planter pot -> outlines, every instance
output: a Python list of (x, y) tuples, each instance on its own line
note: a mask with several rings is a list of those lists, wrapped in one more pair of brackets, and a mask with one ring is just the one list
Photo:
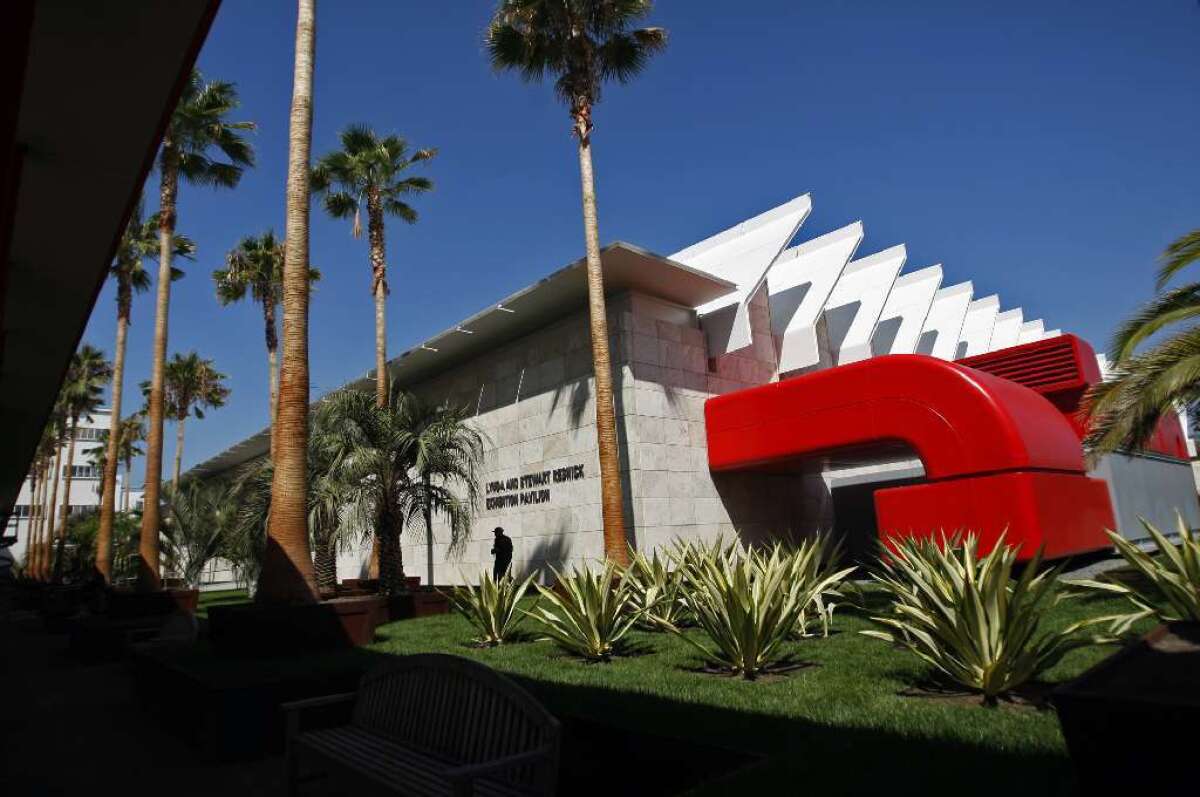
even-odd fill
[(450, 613), (450, 608), (449, 600), (442, 594), (432, 589), (419, 589), (403, 594), (394, 596), (386, 600), (383, 610), (386, 615), (380, 622), (390, 622)]
[(1191, 793), (1196, 786), (1194, 765), (1196, 728), (1200, 728), (1200, 623), (1171, 623), (1157, 628), (1075, 679), (1055, 690), (1053, 700), (1083, 792), (1110, 793), (1118, 789), (1141, 789), (1150, 784), (1163, 793)]
[(382, 600), (376, 596), (342, 598), (311, 604), (280, 606), (249, 604), (229, 606), (214, 606), (209, 609), (209, 634), (214, 645), (225, 651), (266, 652), (280, 652), (352, 647), (372, 642), (381, 612)]
[(169, 589), (147, 592), (139, 592), (120, 589), (112, 589), (105, 592), (103, 613), (113, 619), (124, 619), (171, 614), (177, 612), (194, 613), (198, 605), (199, 589)]
[(41, 590), (39, 609), (48, 630), (55, 631), (67, 631), (66, 621), (77, 613), (88, 597), (87, 591), (80, 586), (47, 585)]

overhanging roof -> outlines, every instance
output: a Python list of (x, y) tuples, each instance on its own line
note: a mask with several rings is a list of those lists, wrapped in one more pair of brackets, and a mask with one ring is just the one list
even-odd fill
[[(390, 376), (395, 384), (413, 385), (542, 327), (587, 306), (586, 262), (582, 258), (430, 338), (389, 361)], [(601, 251), (606, 294), (636, 291), (692, 308), (734, 292), (737, 287), (731, 282), (674, 261), (625, 242), (615, 242)], [(264, 430), (189, 470), (187, 476), (195, 478), (219, 473), (269, 452), (269, 430)], [(374, 390), (373, 371), (341, 388)]]
[[(57, 0), (20, 0), (0, 10), (0, 48), (28, 50), (22, 85), (0, 84), (0, 103), (20, 105), (15, 121), (16, 158), (9, 162), (10, 151), (0, 151), (0, 191), (16, 187), (12, 213), (0, 213), (0, 234), (11, 230), (11, 244), (0, 260), (0, 283), (7, 268), (6, 288), (0, 290), (3, 346), (0, 356), (0, 428), (5, 432), (0, 451), (0, 517), (11, 509), (71, 356), (80, 339), (104, 279), (118, 239), (157, 150), (165, 124), (214, 17), (220, 1), (166, 2), (151, 0), (82, 3)], [(22, 27), (12, 21), (32, 4), (32, 26)], [(13, 134), (12, 122), (0, 119), (0, 143)], [(93, 341), (98, 347), (111, 348), (110, 341)]]

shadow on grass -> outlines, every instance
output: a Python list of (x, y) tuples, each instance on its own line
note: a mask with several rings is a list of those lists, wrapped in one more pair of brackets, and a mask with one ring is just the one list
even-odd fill
[[(924, 794), (959, 793), (967, 783), (972, 794), (1073, 794), (1074, 778), (1066, 755), (969, 743), (933, 725), (908, 732), (840, 725), (738, 707), (736, 695), (726, 707), (663, 696), (649, 691), (565, 683), (505, 673), (536, 696), (564, 723), (561, 795), (669, 795), (687, 792), (706, 795), (795, 792), (802, 783), (805, 791), (826, 794)], [(229, 659), (200, 646), (186, 653), (138, 659), (138, 681), (146, 704), (215, 758), (256, 757), (282, 751), (284, 733), (281, 702), (353, 690), (362, 674), (395, 660), (393, 655), (362, 648), (290, 657)], [(779, 677), (738, 686), (747, 690), (780, 688)]]

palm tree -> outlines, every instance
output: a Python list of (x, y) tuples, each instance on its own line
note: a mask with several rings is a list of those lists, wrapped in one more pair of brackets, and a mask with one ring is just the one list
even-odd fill
[[(277, 398), (277, 361), (278, 341), (276, 315), (282, 296), (284, 253), (283, 243), (277, 240), (272, 229), (259, 236), (249, 236), (242, 239), (237, 248), (226, 254), (226, 267), (213, 272), (218, 301), (224, 306), (243, 300), (248, 295), (262, 308), (268, 363), (269, 415), (273, 431)], [(310, 282), (320, 280), (320, 271), (310, 267)], [(271, 447), (273, 454), (275, 440), (272, 433)]]
[[(116, 463), (125, 465), (125, 477), (122, 490), (121, 511), (128, 512), (128, 504), (132, 459), (145, 453), (137, 444), (145, 439), (144, 415), (140, 412), (122, 419), (118, 432), (118, 444), (116, 448)], [(106, 470), (109, 460), (109, 442), (111, 438), (111, 430), (101, 430), (98, 441), (100, 445), (90, 450), (88, 457), (90, 463), (101, 473)], [(102, 528), (98, 528), (98, 537)]]
[[(151, 277), (144, 267), (144, 260), (159, 256), (159, 216), (143, 219), (143, 203), (139, 201), (119, 243), (109, 274), (116, 283), (117, 325), (113, 374), (110, 427), (105, 438), (107, 454), (96, 463), (102, 474), (99, 522), (96, 538), (96, 568), (106, 582), (111, 581), (113, 524), (116, 505), (116, 478), (121, 442), (120, 433), (124, 369), (128, 329), (131, 323), (132, 298), (135, 293), (143, 293), (151, 287)], [(173, 257), (190, 258), (195, 249), (194, 243), (184, 236), (174, 235)], [(184, 275), (178, 268), (170, 268), (170, 279), (175, 280)]]
[(173, 485), (166, 493), (165, 512), (161, 533), (167, 567), (170, 572), (182, 578), (189, 588), (199, 587), (204, 567), (218, 554), (237, 521), (237, 506), (230, 488), (222, 485), (195, 482), (177, 486)]
[[(204, 418), (204, 409), (221, 408), (231, 392), (223, 383), (226, 375), (216, 370), (211, 359), (203, 359), (194, 350), (185, 356), (177, 353), (165, 366), (165, 401), (166, 415), (175, 421), (177, 434), (172, 483), (179, 486), (184, 440), (185, 421), (191, 414), (200, 419)], [(141, 386), (144, 394), (149, 397), (151, 386), (150, 382), (143, 382)]]
[(129, 501), (130, 497), (132, 462), (135, 457), (143, 455), (144, 451), (137, 444), (146, 440), (145, 414), (138, 412), (123, 419), (121, 423), (118, 457), (125, 467), (125, 477), (123, 489), (122, 512), (130, 512)]
[(1157, 333), (1200, 316), (1200, 281), (1169, 289), (1173, 278), (1188, 266), (1200, 262), (1200, 228), (1171, 243), (1164, 253), (1156, 284), (1158, 295), (1118, 328), (1111, 345), (1112, 372), (1108, 380), (1093, 387), (1085, 399), (1083, 410), (1089, 421), (1089, 433), (1084, 443), (1093, 456), (1141, 446), (1153, 435), (1161, 416), (1200, 400), (1200, 324), (1191, 324), (1142, 351), (1142, 344)]
[(650, 13), (653, 0), (500, 0), (487, 31), (486, 43), (494, 69), (517, 71), (526, 81), (540, 81), (545, 75), (554, 76), (556, 94), (568, 105), (578, 146), (585, 234), (590, 325), (596, 396), (596, 419), (601, 482), (605, 556), (623, 565), (628, 562), (604, 292), (591, 152), (594, 108), (606, 80), (628, 83), (641, 72), (652, 55), (666, 48), (667, 32), (659, 27), (631, 28)]
[(286, 241), (283, 276), (283, 329), (278, 400), (273, 435), (276, 443), (266, 546), (256, 600), (278, 603), (307, 603), (317, 600), (318, 594), (313, 572), (307, 524), (308, 479), (307, 474), (309, 379), (308, 346), (310, 169), (313, 73), (315, 52), (315, 0), (298, 0), (293, 89), (289, 128), (288, 177), (286, 191)]
[(444, 515), (451, 534), (450, 550), (457, 550), (468, 540), (475, 507), (478, 502), (478, 475), (484, 447), (482, 435), (468, 423), (469, 414), (463, 408), (425, 403), (410, 395), (401, 397), (396, 404), (400, 428), (406, 430), (407, 442), (414, 452), (412, 467), (412, 489), (409, 495), (410, 517), (417, 516), (423, 518), (426, 537), (426, 563), (427, 585), (434, 585), (433, 515)]
[(61, 508), (61, 517), (58, 532), (58, 553), (54, 566), (54, 579), (58, 580), (63, 568), (62, 554), (65, 543), (67, 523), (70, 515), (70, 498), (73, 474), (74, 456), (79, 420), (88, 416), (101, 406), (104, 388), (112, 376), (112, 366), (101, 351), (85, 343), (73, 356), (63, 387), (64, 410), (68, 421), (68, 445), (64, 477), (64, 491)]
[(358, 532), (372, 535), (379, 551), (381, 592), (391, 595), (401, 590), (404, 574), (399, 535), (412, 519), (423, 518), (430, 551), (428, 571), (432, 583), (432, 518), (435, 513), (446, 516), (451, 534), (451, 551), (462, 546), (468, 538), (477, 496), (477, 473), (484, 443), (478, 432), (464, 422), (465, 413), (446, 407), (433, 407), (394, 387), (384, 408), (376, 407), (372, 396), (354, 391), (341, 391), (322, 403), (317, 410), (321, 425), (333, 430), (342, 449), (337, 456), (342, 480), (350, 485), (345, 520)]
[[(309, 487), (307, 503), (307, 516), (315, 579), (321, 595), (337, 593), (337, 553), (347, 543), (346, 526), (342, 519), (343, 511), (349, 501), (352, 487), (346, 480), (342, 463), (346, 447), (339, 427), (330, 423), (328, 413), (313, 413), (310, 418), (310, 433), (308, 445), (308, 467)], [(253, 463), (237, 477), (236, 500), (242, 506), (235, 549), (237, 558), (243, 561), (261, 552), (257, 540), (269, 520), (270, 492), (273, 475), (273, 466), (270, 458), (264, 457)], [(252, 565), (243, 569), (249, 571), (254, 569)]]
[(26, 570), (30, 577), (37, 578), (40, 573), (40, 561), (43, 530), (46, 516), (45, 505), (49, 488), (48, 479), (54, 456), (54, 447), (57, 440), (54, 424), (50, 422), (44, 429), (36, 450), (33, 468), (36, 486), (31, 503), (29, 533), (29, 539), (27, 543)]
[(417, 221), (417, 212), (404, 200), (407, 196), (433, 190), (429, 178), (404, 175), (412, 165), (428, 160), (436, 155), (435, 149), (411, 150), (406, 140), (396, 135), (381, 137), (364, 125), (353, 125), (340, 132), (341, 149), (323, 156), (312, 171), (313, 190), (323, 194), (325, 210), (335, 218), (353, 218), (352, 233), (357, 238), (361, 233), (361, 211), (364, 203), (367, 211), (369, 254), (372, 274), (371, 289), (375, 305), (376, 402), (382, 408), (388, 401), (388, 385), (385, 312), (388, 289), (384, 221), (388, 214), (411, 224)]
[[(145, 507), (139, 544), (139, 584), (144, 589), (156, 589), (160, 586), (158, 532), (160, 525), (160, 494), (162, 471), (164, 404), (164, 369), (166, 359), (170, 287), (175, 240), (177, 198), (180, 178), (194, 184), (233, 189), (238, 184), (245, 168), (253, 164), (253, 150), (241, 133), (255, 128), (252, 122), (229, 122), (226, 117), (240, 105), (234, 84), (220, 81), (205, 82), (199, 72), (193, 71), (169, 120), (160, 151), (159, 265), (151, 385), (148, 407), (149, 426), (147, 444), (145, 484)], [(215, 149), (228, 160), (216, 160), (211, 155)]]
[(37, 578), (44, 581), (49, 579), (51, 558), (51, 541), (59, 483), (62, 470), (62, 448), (65, 442), (65, 400), (62, 390), (56, 401), (47, 424), (48, 443), (50, 450), (47, 456), (47, 462), (53, 475), (52, 487), (45, 503), (41, 525)]

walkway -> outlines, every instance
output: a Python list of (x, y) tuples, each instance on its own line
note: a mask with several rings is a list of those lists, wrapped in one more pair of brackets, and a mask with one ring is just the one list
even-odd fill
[[(68, 656), (66, 635), (46, 633), (37, 614), (0, 608), (0, 682), (3, 693), (0, 740), (0, 794), (10, 796), (111, 794), (118, 795), (202, 795), (283, 794), (282, 761), (278, 758), (234, 764), (206, 762), (184, 742), (164, 733), (158, 723), (141, 711), (134, 695), (132, 680), (123, 663), (84, 665)], [(320, 794), (320, 789), (305, 789), (305, 794)]]

